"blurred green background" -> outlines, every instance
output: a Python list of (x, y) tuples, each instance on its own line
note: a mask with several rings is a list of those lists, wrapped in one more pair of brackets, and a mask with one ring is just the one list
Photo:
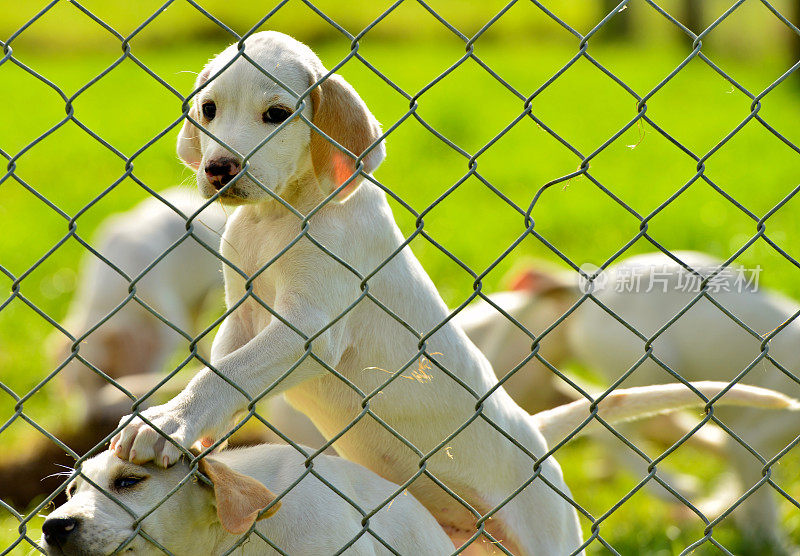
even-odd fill
[[(0, 150), (16, 161), (15, 175), (72, 217), (125, 173), (125, 162), (71, 121), (28, 148), (66, 117), (64, 95), (71, 100), (75, 118), (132, 160), (135, 176), (156, 190), (179, 184), (193, 188), (191, 172), (180, 165), (174, 151), (175, 129), (143, 151), (139, 150), (180, 117), (182, 101), (121, 52), (120, 40), (90, 17), (86, 11), (129, 40), (131, 53), (175, 90), (188, 94), (196, 73), (208, 59), (234, 39), (187, 1), (174, 1), (141, 30), (142, 24), (163, 6), (159, 1), (89, 0), (77, 5), (61, 1), (11, 41), (14, 59), (42, 77), (36, 77), (8, 58), (0, 66)], [(63, 318), (75, 286), (82, 245), (71, 239), (43, 261), (39, 260), (67, 234), (68, 222), (12, 177), (2, 182), (0, 265), (15, 277), (25, 274), (17, 293), (55, 320)], [(640, 221), (584, 176), (546, 189), (533, 212), (538, 232), (576, 264), (604, 262), (639, 232)], [(647, 101), (647, 115), (697, 156), (704, 156), (751, 113), (751, 100), (702, 60), (694, 59)], [(465, 56), (465, 42), (419, 3), (405, 0), (365, 35), (357, 51), (411, 97)], [(533, 99), (533, 114), (585, 156), (595, 151), (636, 115), (637, 99), (583, 57)], [(517, 2), (474, 42), (474, 54), (523, 96), (530, 96), (579, 52), (579, 40), (531, 2)], [(695, 176), (696, 162), (643, 121), (627, 131), (590, 161), (590, 174), (640, 216), (646, 216)], [(471, 155), (488, 143), (524, 110), (523, 102), (471, 58), (418, 98), (420, 117)], [(691, 53), (691, 41), (650, 5), (635, 1), (589, 41), (588, 54), (640, 96), (647, 95)], [(425, 231), (478, 274), (491, 265), (526, 228), (522, 216), (475, 177), (468, 178), (425, 217)], [(799, 155), (753, 119), (705, 162), (705, 176), (760, 218), (799, 184)], [(762, 3), (748, 0), (703, 40), (703, 53), (755, 96), (797, 62), (796, 38)], [(756, 222), (700, 179), (649, 221), (649, 234), (667, 249), (697, 249), (727, 259), (756, 233)], [(525, 210), (540, 186), (576, 170), (581, 160), (529, 118), (524, 118), (476, 159), (479, 175)], [(388, 158), (375, 176), (420, 213), (467, 173), (468, 161), (411, 117), (387, 138)], [(639, 492), (601, 524), (600, 534), (621, 554), (677, 554), (702, 536), (702, 522)], [(0, 381), (21, 397), (51, 372), (42, 345), (52, 326), (17, 296), (0, 311)], [(602, 449), (584, 441), (558, 452), (576, 500), (597, 517), (605, 512), (637, 482), (603, 468)], [(286, 32), (311, 45), (329, 68), (350, 54), (350, 41), (304, 3), (290, 0), (260, 27)], [(409, 101), (354, 58), (339, 71), (354, 85), (386, 129), (409, 110)], [(460, 303), (472, 292), (472, 277), (432, 244), (419, 237), (411, 245), (449, 304)], [(758, 114), (794, 144), (800, 144), (800, 76), (794, 75), (766, 95)], [(761, 283), (800, 299), (800, 271), (761, 239), (736, 261), (748, 267), (762, 266)], [(460, 33), (472, 38), (506, 3), (441, 0), (427, 4)], [(129, 208), (147, 195), (133, 180), (127, 178), (77, 219), (77, 232), (87, 240), (107, 215)], [(384, 2), (322, 0), (314, 4), (348, 32), (356, 35), (391, 5)], [(208, 0), (200, 5), (236, 32), (245, 33), (272, 9), (272, 2)], [(796, 217), (798, 200), (791, 200), (766, 221), (766, 235), (794, 258), (800, 255), (800, 221)], [(24, 405), (24, 413), (48, 430), (69, 419), (69, 410), (50, 382)], [(603, 18), (605, 1), (542, 2), (577, 32), (586, 33)], [(565, 265), (546, 245), (529, 237), (485, 278), (484, 289), (497, 290), (511, 268), (532, 256)], [(42, 8), (44, 2), (0, 0), (0, 37), (4, 42)], [(679, 469), (691, 469), (711, 483), (724, 469), (724, 463), (682, 447), (666, 460)], [(18, 418), (0, 433), (0, 456), (21, 448), (36, 430)], [(732, 525), (715, 528), (714, 537), (735, 554), (750, 550)], [(0, 508), (0, 550), (17, 539), (17, 520)], [(708, 26), (730, 6), (731, 2), (703, 0), (703, 23)], [(785, 526), (800, 543), (800, 511), (784, 503)], [(393, 202), (396, 217), (405, 233), (413, 231), (415, 216)], [(0, 390), (0, 424), (15, 413), (12, 397)], [(670, 0), (659, 4), (678, 19), (685, 18), (684, 2)], [(774, 6), (798, 25), (794, 2), (775, 1)], [(787, 472), (778, 481), (789, 493), (800, 497), (800, 487)], [(12, 293), (12, 278), (0, 273), (1, 303)], [(653, 245), (641, 239), (626, 254), (650, 251)], [(591, 544), (591, 553), (607, 553), (598, 543)], [(718, 553), (706, 543), (698, 552)], [(798, 470), (796, 460), (781, 467)], [(37, 538), (36, 518), (29, 534)]]

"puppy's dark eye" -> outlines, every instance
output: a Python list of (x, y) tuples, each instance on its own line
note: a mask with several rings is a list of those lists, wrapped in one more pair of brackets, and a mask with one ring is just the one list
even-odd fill
[(202, 104), (202, 111), (205, 118), (212, 121), (216, 114), (216, 104), (212, 101), (208, 101)]
[(134, 486), (144, 480), (144, 477), (132, 476), (126, 476), (115, 479), (113, 485), (115, 490), (121, 490), (129, 488)]
[(71, 498), (75, 493), (77, 489), (77, 484), (74, 484), (74, 483), (68, 488), (67, 492), (67, 496)]
[(292, 113), (291, 111), (285, 108), (277, 106), (273, 106), (266, 111), (262, 114), (262, 121), (265, 123), (278, 124), (286, 120)]

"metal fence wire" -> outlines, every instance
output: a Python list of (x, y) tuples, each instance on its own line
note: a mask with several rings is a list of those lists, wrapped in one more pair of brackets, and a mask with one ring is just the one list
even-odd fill
[[(556, 375), (593, 402), (587, 422), (597, 414), (597, 403), (613, 390), (645, 360), (653, 360), (678, 381), (688, 382), (653, 353), (652, 342), (701, 298), (715, 301), (709, 293), (710, 281), (757, 240), (764, 240), (795, 267), (800, 268), (800, 264), (766, 235), (766, 221), (795, 195), (800, 187), (796, 188), (762, 217), (756, 215), (723, 190), (705, 173), (706, 161), (729, 142), (743, 128), (753, 121), (797, 154), (800, 148), (761, 117), (760, 112), (765, 98), (800, 66), (800, 62), (795, 63), (782, 75), (760, 92), (750, 91), (705, 55), (702, 41), (746, 1), (738, 0), (701, 32), (696, 34), (652, 0), (645, 0), (636, 8), (652, 10), (693, 41), (691, 50), (677, 66), (646, 94), (639, 94), (592, 56), (589, 49), (589, 42), (604, 26), (613, 24), (615, 18), (629, 7), (630, 0), (623, 0), (616, 5), (586, 34), (578, 32), (537, 0), (512, 0), (487, 21), (473, 36), (465, 35), (423, 0), (397, 0), (356, 35), (351, 34), (309, 0), (301, 0), (305, 5), (350, 42), (350, 52), (338, 63), (329, 69), (332, 74), (346, 64), (362, 64), (408, 102), (408, 110), (396, 122), (386, 126), (382, 139), (388, 138), (403, 121), (413, 118), (433, 135), (463, 158), (467, 169), (462, 177), (440, 195), (431, 205), (419, 212), (415, 210), (397, 194), (374, 177), (361, 172), (363, 166), (360, 157), (357, 161), (360, 174), (381, 189), (416, 219), (416, 227), (406, 239), (404, 246), (417, 237), (422, 237), (474, 278), (472, 295), (453, 312), (458, 312), (474, 300), (481, 299), (491, 302), (482, 288), (482, 281), (488, 273), (508, 257), (523, 240), (531, 237), (535, 238), (573, 270), (591, 282), (597, 275), (620, 257), (637, 241), (645, 240), (657, 250), (669, 254), (669, 250), (648, 233), (649, 222), (695, 182), (705, 183), (725, 197), (729, 202), (756, 224), (756, 232), (712, 275), (704, 278), (700, 292), (683, 311), (677, 314), (652, 336), (643, 335), (608, 307), (604, 309), (645, 343), (645, 349), (639, 362), (631, 368), (601, 396), (593, 398), (542, 356), (539, 352), (539, 343), (583, 303), (601, 303), (588, 288), (569, 310), (540, 335), (527, 331), (521, 323), (506, 315), (521, 330), (531, 337), (531, 353), (513, 369), (500, 379), (499, 384), (503, 384), (528, 361), (536, 359)], [(0, 150), (0, 154), (6, 159), (6, 170), (0, 177), (0, 184), (15, 182), (44, 204), (67, 223), (67, 229), (62, 239), (29, 268), (19, 275), (0, 265), (0, 270), (11, 282), (11, 294), (0, 303), (0, 311), (16, 300), (23, 303), (67, 337), (71, 343), (71, 352), (68, 358), (28, 392), (18, 393), (1, 381), (0, 386), (5, 395), (15, 400), (14, 414), (0, 426), (0, 435), (19, 419), (24, 421), (71, 456), (75, 462), (75, 468), (60, 486), (27, 514), (20, 513), (9, 504), (0, 501), (0, 507), (19, 521), (19, 535), (15, 542), (1, 549), (4, 555), (16, 550), (40, 550), (37, 545), (39, 531), (30, 524), (31, 519), (48, 507), (54, 499), (64, 491), (70, 480), (81, 474), (82, 465), (87, 459), (103, 450), (112, 437), (122, 426), (111, 432), (86, 454), (77, 453), (26, 414), (26, 404), (72, 360), (76, 359), (89, 366), (107, 382), (114, 385), (131, 398), (132, 408), (135, 414), (157, 389), (153, 388), (145, 397), (137, 398), (100, 368), (93, 367), (90, 361), (81, 356), (81, 343), (126, 304), (138, 304), (183, 337), (188, 345), (190, 353), (182, 363), (161, 381), (161, 386), (191, 361), (196, 360), (213, 369), (213, 365), (198, 349), (198, 342), (214, 330), (233, 309), (232, 308), (195, 337), (164, 317), (137, 294), (137, 286), (144, 276), (184, 241), (198, 241), (223, 264), (230, 267), (246, 280), (246, 289), (240, 303), (250, 297), (277, 318), (284, 318), (253, 292), (253, 282), (274, 260), (270, 262), (253, 274), (248, 274), (221, 255), (216, 245), (206, 244), (196, 233), (199, 210), (186, 218), (186, 233), (139, 275), (128, 275), (97, 250), (81, 236), (79, 223), (83, 214), (90, 209), (125, 179), (131, 179), (151, 195), (180, 213), (176, 208), (139, 178), (134, 171), (134, 165), (140, 155), (165, 135), (174, 134), (186, 118), (190, 120), (189, 109), (198, 89), (185, 96), (148, 67), (132, 50), (131, 41), (173, 4), (182, 2), (191, 6), (230, 36), (231, 42), (238, 42), (239, 51), (235, 58), (249, 58), (244, 50), (244, 40), (271, 19), (289, 0), (281, 1), (253, 25), (250, 31), (240, 35), (193, 0), (168, 0), (126, 37), (78, 1), (66, 2), (120, 42), (122, 53), (119, 58), (73, 94), (68, 96), (58, 85), (36, 71), (14, 54), (15, 41), (32, 25), (62, 0), (52, 0), (33, 17), (3, 42), (3, 54), (0, 65), (14, 65), (40, 81), (61, 97), (67, 113), (62, 119), (16, 153)], [(354, 506), (363, 517), (361, 531), (346, 545), (341, 548), (342, 553), (363, 535), (373, 535), (393, 553), (398, 553), (370, 528), (370, 518), (403, 492), (411, 482), (424, 475), (432, 480), (473, 514), (476, 520), (474, 533), (465, 544), (458, 547), (456, 554), (466, 550), (471, 542), (486, 539), (492, 542), (497, 550), (510, 554), (499, 539), (493, 538), (484, 527), (485, 523), (527, 485), (523, 485), (496, 506), (481, 513), (470, 506), (428, 470), (428, 462), (433, 455), (446, 449), (449, 442), (473, 421), (482, 420), (504, 435), (522, 451), (529, 453), (519, 442), (496, 426), (482, 411), (482, 403), (492, 392), (482, 395), (468, 389), (475, 401), (474, 416), (456, 430), (431, 452), (424, 453), (384, 422), (386, 430), (418, 455), (419, 468), (417, 472), (378, 508), (362, 508), (334, 486), (315, 468), (315, 458), (363, 418), (371, 418), (378, 422), (383, 422), (371, 409), (371, 403), (380, 390), (406, 371), (421, 358), (425, 358), (454, 380), (458, 380), (453, 372), (442, 365), (434, 353), (430, 353), (426, 347), (426, 340), (440, 328), (444, 323), (431, 330), (416, 330), (374, 297), (369, 288), (370, 278), (391, 260), (390, 256), (368, 276), (361, 274), (314, 239), (312, 233), (314, 216), (321, 206), (309, 214), (301, 214), (266, 187), (260, 184), (266, 193), (282, 204), (297, 217), (297, 235), (292, 244), (305, 237), (361, 280), (361, 294), (328, 328), (368, 297), (419, 339), (419, 353), (403, 368), (389, 374), (382, 387), (372, 392), (363, 392), (314, 353), (314, 341), (325, 329), (312, 336), (305, 335), (299, 330), (294, 330), (306, 339), (306, 351), (302, 358), (313, 358), (342, 381), (350, 385), (362, 400), (362, 411), (352, 423), (318, 450), (310, 452), (295, 444), (257, 411), (256, 403), (270, 394), (277, 382), (256, 397), (250, 396), (236, 385), (231, 385), (249, 399), (248, 411), (241, 423), (217, 442), (216, 446), (225, 441), (245, 422), (255, 419), (291, 444), (306, 457), (306, 468), (303, 476), (313, 475)], [(538, 232), (534, 216), (537, 202), (545, 190), (580, 176), (584, 177), (640, 222), (639, 232), (615, 252), (598, 271), (590, 275)], [(24, 294), (25, 279), (70, 238), (78, 241), (87, 251), (113, 269), (129, 283), (127, 298), (111, 313), (84, 334), (77, 337), (42, 310)], [(134, 63), (168, 91), (183, 102), (183, 114), (176, 114), (173, 122), (129, 157), (75, 116), (74, 103), (87, 89), (126, 60)], [(750, 111), (743, 120), (708, 152), (694, 152), (671, 135), (648, 115), (648, 101), (695, 59), (699, 59), (751, 100)], [(75, 214), (68, 214), (16, 173), (17, 161), (55, 131), (71, 123), (79, 127), (121, 161), (125, 171), (99, 195)], [(590, 163), (628, 130), (645, 123), (687, 156), (696, 161), (696, 173), (677, 191), (649, 214), (640, 214), (603, 185), (590, 171)], [(417, 1), (433, 18), (463, 43), (465, 52), (458, 60), (417, 92), (406, 91), (361, 55), (359, 42), (377, 25), (403, 3)], [(636, 114), (622, 127), (592, 152), (583, 152), (571, 144), (534, 113), (532, 102), (577, 62), (582, 59), (588, 61), (619, 86), (622, 91), (636, 102)], [(460, 66), (469, 63), (477, 64), (519, 102), (519, 115), (476, 152), (467, 152), (434, 128), (418, 111), (419, 98)], [(517, 3), (524, 3), (542, 12), (573, 38), (576, 49), (574, 56), (532, 93), (527, 94), (515, 88), (484, 61), (476, 50), (475, 42)], [(431, 236), (425, 228), (425, 217), (471, 176), (478, 179), (516, 212), (522, 225), (518, 239), (507, 249), (484, 271), (476, 272)], [(507, 197), (478, 171), (478, 158), (522, 120), (531, 120), (572, 154), (578, 162), (577, 170), (545, 184), (535, 192), (528, 206), (520, 206)], [(705, 534), (689, 547), (685, 547), (687, 552), (702, 545), (713, 544), (723, 553), (731, 554), (712, 534), (719, 523), (759, 488), (774, 490), (800, 510), (800, 503), (771, 479), (773, 468), (797, 440), (772, 459), (766, 460), (714, 415), (713, 404), (719, 396), (707, 402), (705, 417), (695, 430), (707, 422), (714, 422), (725, 430), (732, 438), (750, 451), (762, 464), (762, 480), (747, 491), (730, 509), (714, 520), (707, 519), (703, 514), (658, 474), (658, 464), (687, 440), (687, 436), (657, 458), (651, 459), (615, 429), (601, 420), (607, 429), (623, 442), (647, 464), (648, 474), (631, 490), (623, 496), (602, 515), (593, 515), (573, 500), (569, 501), (590, 525), (590, 533), (579, 550), (600, 544), (613, 553), (618, 553), (601, 535), (601, 526), (608, 517), (649, 482), (658, 482), (706, 523)], [(761, 343), (761, 353), (752, 364), (734, 379), (731, 384), (742, 380), (749, 369), (763, 360), (771, 361), (792, 380), (800, 384), (800, 380), (771, 357), (769, 350), (769, 342), (779, 329), (764, 338), (719, 304), (714, 304), (734, 322)], [(157, 508), (144, 515), (138, 515), (110, 492), (105, 493), (127, 510), (135, 521), (132, 535), (116, 551), (123, 552), (136, 536), (144, 537), (156, 548), (170, 555), (169, 550), (147, 534), (140, 523)], [(554, 446), (545, 454), (530, 454), (532, 475), (529, 482), (546, 480), (539, 472), (541, 462), (558, 452), (566, 440)], [(800, 30), (767, 0), (760, 1), (794, 36), (800, 37)], [(239, 176), (245, 175), (256, 184), (260, 181), (249, 171), (252, 152), (244, 156), (243, 170)], [(187, 453), (193, 471), (181, 484), (199, 477), (198, 457)], [(310, 88), (296, 96), (297, 108), (306, 102), (313, 89), (320, 86), (326, 76)], [(250, 534), (259, 536), (281, 554), (282, 549), (256, 530)], [(233, 552), (248, 540), (249, 535), (244, 535), (228, 552)], [(261, 142), (260, 148), (283, 128), (288, 122), (280, 126)], [(299, 118), (314, 127), (298, 110), (290, 120)], [(277, 82), (267, 69), (260, 67), (264, 75)], [(203, 209), (217, 200), (218, 193), (205, 204)], [(211, 138), (226, 147), (218, 137)], [(177, 486), (169, 496), (177, 492)]]

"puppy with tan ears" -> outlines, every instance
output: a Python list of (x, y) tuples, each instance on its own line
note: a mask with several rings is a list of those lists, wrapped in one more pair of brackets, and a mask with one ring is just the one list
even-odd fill
[[(225, 554), (251, 530), (255, 531), (232, 553), (246, 555), (278, 554), (270, 543), (289, 555), (330, 556), (352, 543), (346, 553), (356, 555), (390, 554), (384, 543), (392, 546), (396, 553), (443, 555), (452, 553), (455, 548), (436, 521), (414, 497), (362, 467), (341, 458), (321, 455), (313, 459), (313, 469), (343, 494), (337, 493), (307, 470), (304, 455), (289, 446), (263, 445), (224, 452), (200, 459), (199, 469), (212, 483), (193, 475), (185, 460), (168, 469), (124, 462), (107, 451), (83, 463), (81, 474), (66, 489), (70, 500), (52, 512), (44, 523), (41, 546), (48, 554), (63, 556), (92, 554), (102, 556), (118, 550), (128, 555), (164, 554), (159, 545), (177, 556)], [(366, 511), (378, 510), (368, 520), (343, 497), (347, 497)], [(137, 534), (135, 521), (141, 518), (141, 532)]]
[[(199, 75), (194, 103), (178, 140), (179, 155), (197, 171), (200, 191), (239, 206), (228, 222), (222, 246), (223, 255), (237, 267), (224, 267), (227, 316), (211, 347), (213, 368), (203, 369), (172, 401), (123, 419), (111, 446), (122, 459), (169, 466), (195, 441), (220, 439), (235, 418), (263, 395), (284, 393), (291, 404), (306, 414), (341, 455), (400, 485), (410, 480), (409, 489), (452, 534), (474, 534), (478, 517), (494, 512), (480, 523), (506, 549), (522, 555), (579, 553), (583, 544), (576, 511), (566, 499), (571, 495), (554, 457), (541, 458), (564, 431), (552, 421), (578, 426), (590, 415), (588, 402), (570, 408), (569, 417), (559, 412), (540, 418), (523, 411), (500, 386), (489, 363), (458, 326), (396, 225), (384, 191), (368, 176), (385, 158), (380, 127), (360, 97), (340, 76), (328, 73), (309, 47), (277, 32), (254, 33), (243, 42), (244, 56), (234, 44), (212, 60)], [(607, 397), (610, 414), (632, 419), (631, 408), (642, 414), (701, 401), (695, 393), (682, 385), (673, 396), (659, 396), (659, 387)], [(746, 391), (734, 388), (719, 401), (752, 402)]]

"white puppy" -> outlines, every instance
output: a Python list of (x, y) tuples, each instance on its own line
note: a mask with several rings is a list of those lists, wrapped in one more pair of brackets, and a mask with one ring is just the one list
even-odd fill
[[(511, 290), (488, 294), (489, 301), (476, 300), (454, 316), (453, 322), (462, 328), (468, 337), (488, 359), (499, 380), (515, 368), (514, 374), (502, 385), (514, 401), (530, 414), (578, 399), (577, 392), (555, 376), (539, 359), (530, 358), (533, 338), (497, 309), (511, 317), (536, 337), (556, 321), (574, 301), (576, 293), (567, 280), (562, 280), (559, 275), (529, 269), (515, 276)], [(324, 439), (305, 415), (291, 407), (282, 396), (275, 396), (267, 402), (270, 423), (296, 443), (317, 447), (324, 443)], [(566, 325), (560, 325), (545, 337), (539, 353), (551, 364), (558, 367), (567, 354)], [(270, 441), (281, 441), (276, 434)]]
[[(454, 546), (435, 520), (412, 495), (360, 466), (337, 457), (321, 455), (313, 459), (312, 469), (342, 493), (342, 497), (306, 469), (304, 456), (291, 446), (261, 445), (223, 452), (201, 459), (198, 467), (213, 483), (213, 487), (196, 478), (185, 461), (168, 469), (130, 464), (106, 451), (84, 463), (80, 474), (68, 487), (69, 500), (51, 513), (43, 525), (42, 548), (50, 555), (107, 555), (122, 547), (121, 553), (137, 555), (164, 553), (152, 540), (177, 556), (224, 555), (253, 528), (258, 534), (252, 534), (232, 553), (246, 555), (279, 554), (269, 543), (290, 555), (330, 556), (352, 543), (346, 553), (356, 555), (390, 554), (384, 542), (401, 554), (445, 555), (454, 552)], [(343, 495), (367, 512), (376, 510), (363, 527), (364, 517)], [(136, 519), (141, 519), (141, 534), (137, 534)]]
[[(186, 220), (204, 205), (202, 199), (191, 190), (175, 188), (159, 193), (183, 214), (179, 214), (157, 199), (148, 198), (129, 211), (115, 216), (104, 222), (98, 235), (98, 251), (133, 280), (186, 233)], [(161, 372), (168, 359), (186, 339), (163, 323), (135, 300), (131, 299), (109, 319), (88, 335), (79, 345), (79, 355), (114, 380), (132, 374)], [(166, 319), (187, 333), (192, 333), (194, 322), (208, 293), (222, 289), (221, 263), (193, 237), (188, 237), (136, 282), (136, 295)], [(64, 321), (64, 328), (76, 337), (80, 337), (115, 310), (128, 296), (129, 282), (107, 264), (90, 253), (84, 259), (78, 280), (79, 287)], [(68, 389), (77, 386), (87, 399), (90, 414), (96, 408), (94, 397), (107, 381), (75, 356), (59, 373)], [(220, 207), (211, 205), (193, 220), (193, 234), (213, 249), (218, 249), (226, 218)], [(57, 330), (50, 338), (53, 365), (60, 365), (72, 352), (72, 341)]]
[[(211, 354), (215, 370), (205, 368), (169, 403), (144, 410), (141, 415), (171, 438), (169, 442), (137, 416), (126, 417), (111, 445), (120, 457), (136, 462), (174, 463), (182, 451), (200, 439), (219, 439), (230, 428), (233, 418), (252, 407), (257, 397), (285, 392), (289, 402), (307, 415), (341, 455), (398, 484), (413, 480), (408, 488), (450, 532), (476, 532), (476, 519), (495, 510), (478, 524), (517, 554), (566, 554), (580, 550), (582, 543), (576, 510), (563, 498), (571, 496), (554, 457), (540, 459), (549, 449), (539, 421), (517, 406), (497, 382), (488, 360), (449, 319), (449, 312), (396, 225), (383, 190), (362, 176), (374, 170), (384, 158), (380, 127), (356, 92), (338, 75), (330, 75), (308, 47), (282, 34), (266, 32), (252, 35), (244, 43), (248, 59), (238, 56), (235, 44), (213, 59), (197, 78), (198, 92), (190, 115), (204, 127), (201, 131), (187, 120), (179, 138), (178, 153), (197, 171), (200, 191), (209, 196), (218, 191), (225, 202), (241, 205), (228, 222), (221, 251), (237, 268), (224, 267), (227, 306), (230, 311), (214, 341)], [(297, 95), (328, 76), (309, 93), (300, 112), (308, 121), (359, 158), (359, 165), (293, 114)], [(618, 399), (622, 408), (638, 400), (636, 395)], [(698, 399), (684, 387), (684, 397)], [(283, 86), (263, 73), (270, 72)]]
[[(768, 291), (757, 291), (746, 276), (729, 272), (712, 279), (709, 285), (709, 296), (753, 330), (757, 337), (747, 331), (706, 298), (700, 299), (652, 342), (653, 356), (687, 380), (733, 380), (746, 371), (741, 381), (777, 390), (791, 396), (800, 395), (800, 384), (766, 358), (761, 358), (763, 338), (772, 337), (763, 350), (795, 377), (800, 377), (800, 322), (794, 318), (800, 308), (796, 302)], [(596, 297), (646, 338), (651, 338), (669, 321), (684, 310), (698, 294), (700, 281), (666, 255), (648, 254), (629, 258), (601, 275)], [(580, 360), (598, 370), (611, 382), (629, 370), (645, 353), (645, 342), (589, 299), (575, 314), (569, 332), (572, 350)], [(714, 414), (768, 461), (800, 435), (800, 421), (792, 414), (763, 414), (746, 409), (728, 410), (722, 408)], [(779, 542), (773, 488), (765, 482), (743, 502), (736, 514), (745, 530), (764, 539)], [(761, 481), (763, 464), (736, 441), (727, 442), (730, 460), (741, 479), (743, 489), (749, 489)], [(636, 386), (671, 380), (671, 374), (649, 357), (624, 381), (623, 386)], [(676, 258), (706, 277), (723, 262), (697, 252), (674, 252)]]

